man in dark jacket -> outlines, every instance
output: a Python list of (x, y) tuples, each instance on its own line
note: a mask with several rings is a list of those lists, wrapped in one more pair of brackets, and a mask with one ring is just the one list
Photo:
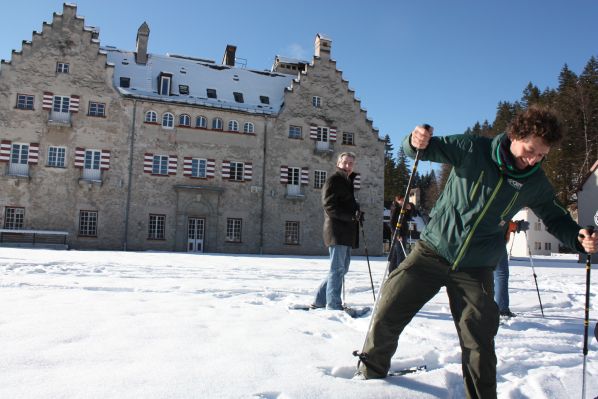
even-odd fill
[(444, 285), (447, 293), (462, 352), (462, 369), (466, 397), (471, 398), (496, 398), (496, 359), (494, 341), (499, 322), (498, 308), (493, 298), (493, 269), (504, 252), (504, 227), (519, 209), (527, 206), (544, 221), (548, 231), (569, 247), (583, 253), (595, 253), (598, 248), (598, 233), (591, 235), (574, 222), (568, 212), (557, 201), (550, 183), (540, 167), (542, 160), (562, 136), (556, 116), (548, 109), (532, 106), (514, 118), (507, 128), (507, 133), (499, 135), (493, 139), (470, 135), (432, 137), (432, 129), (417, 126), (403, 144), (406, 154), (411, 157), (420, 151), (420, 159), (450, 164), (454, 166), (444, 190), (431, 213), (431, 218), (414, 249), (384, 283), (360, 359), (359, 373), (364, 378), (384, 378), (389, 370), (391, 359), (397, 348), (399, 335), (415, 315)]
[[(412, 208), (411, 203), (407, 202), (405, 206), (405, 212), (400, 231), (396, 233), (396, 241), (392, 247), (392, 252), (390, 255), (388, 271), (389, 274), (405, 259), (407, 251), (407, 238), (409, 234), (409, 222), (411, 219)], [(390, 224), (393, 235), (399, 218), (404, 199), (403, 195), (396, 195), (391, 207)]]
[(321, 283), (318, 289), (312, 306), (318, 308), (324, 307), (328, 309), (339, 310), (343, 309), (341, 294), (344, 275), (348, 272), (352, 248), (358, 248), (358, 225), (361, 215), (358, 204), (355, 199), (353, 183), (355, 176), (353, 169), (356, 156), (351, 152), (344, 152), (339, 155), (336, 166), (337, 170), (326, 180), (322, 192), (322, 203), (324, 210), (323, 238), (325, 244), (329, 249), (331, 263), (329, 274)]

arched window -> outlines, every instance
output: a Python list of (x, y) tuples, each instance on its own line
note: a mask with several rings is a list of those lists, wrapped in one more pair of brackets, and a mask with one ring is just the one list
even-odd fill
[(152, 111), (147, 111), (145, 115), (145, 117), (144, 121), (147, 123), (156, 123), (157, 121), (157, 116), (156, 112)]
[(228, 124), (228, 131), (233, 131), (237, 132), (239, 130), (238, 126), (238, 122), (235, 120), (230, 120)]
[(203, 116), (200, 116), (196, 117), (196, 122), (195, 127), (200, 128), (207, 128), (207, 119)]
[(212, 121), (212, 129), (217, 130), (222, 130), (223, 128), (223, 123), (222, 119), (218, 118), (214, 118)]
[(245, 122), (243, 132), (246, 133), (255, 133), (254, 124), (249, 122)]
[(190, 116), (186, 114), (181, 114), (179, 117), (179, 125), (182, 126), (190, 127)]
[(163, 128), (172, 129), (174, 126), (174, 117), (172, 113), (167, 113), (164, 113), (162, 117), (162, 126)]

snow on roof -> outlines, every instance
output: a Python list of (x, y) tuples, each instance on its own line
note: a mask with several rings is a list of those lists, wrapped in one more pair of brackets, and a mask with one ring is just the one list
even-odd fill
[(283, 63), (294, 64), (310, 64), (310, 61), (303, 60), (294, 58), (287, 57), (276, 55), (275, 59), (279, 62)]
[[(148, 54), (147, 64), (136, 64), (135, 53), (131, 51), (123, 51), (111, 46), (106, 46), (101, 49), (107, 52), (107, 61), (114, 64), (114, 84), (123, 95), (159, 101), (182, 103), (238, 110), (254, 113), (277, 114), (284, 100), (285, 88), (290, 87), (294, 76), (214, 64), (213, 61), (177, 55), (164, 55)], [(158, 95), (158, 80), (161, 73), (172, 73), (171, 95)], [(130, 86), (126, 88), (120, 87), (120, 77), (130, 78)], [(207, 89), (216, 89), (217, 98), (207, 98)], [(243, 103), (235, 101), (234, 92), (243, 94)], [(179, 85), (188, 86), (188, 94), (180, 94)], [(262, 101), (264, 97), (268, 97), (268, 104)]]

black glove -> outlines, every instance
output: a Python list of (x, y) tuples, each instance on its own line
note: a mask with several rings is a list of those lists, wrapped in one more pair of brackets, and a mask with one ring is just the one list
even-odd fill
[(521, 232), (522, 231), (527, 231), (529, 228), (529, 222), (528, 222), (524, 220), (518, 220), (520, 221), (515, 221), (515, 222), (517, 226), (517, 233)]

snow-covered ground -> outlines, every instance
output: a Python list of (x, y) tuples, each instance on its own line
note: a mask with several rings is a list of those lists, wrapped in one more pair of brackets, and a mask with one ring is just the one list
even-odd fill
[[(342, 312), (289, 310), (289, 305), (311, 303), (313, 291), (327, 272), (328, 260), (323, 257), (297, 257), (207, 254), (64, 251), (0, 248), (0, 398), (281, 398), (464, 398), (461, 375), (460, 350), (444, 290), (435, 297), (404, 330), (392, 367), (399, 368), (426, 364), (429, 372), (369, 381), (351, 380), (356, 363), (351, 351), (361, 349), (370, 318), (353, 319)], [(583, 327), (586, 269), (572, 257), (538, 258), (533, 259), (546, 317), (542, 318), (529, 259), (513, 260), (511, 268), (511, 309), (520, 315), (501, 326), (496, 341), (498, 360), (498, 394), (500, 398), (581, 398), (583, 354)], [(346, 282), (346, 303), (359, 306), (373, 304), (366, 258), (354, 258)], [(591, 301), (591, 338), (587, 360), (587, 398), (598, 397), (598, 345), (592, 334), (598, 312), (598, 300), (594, 286)], [(386, 262), (382, 257), (370, 260), (377, 293)]]

